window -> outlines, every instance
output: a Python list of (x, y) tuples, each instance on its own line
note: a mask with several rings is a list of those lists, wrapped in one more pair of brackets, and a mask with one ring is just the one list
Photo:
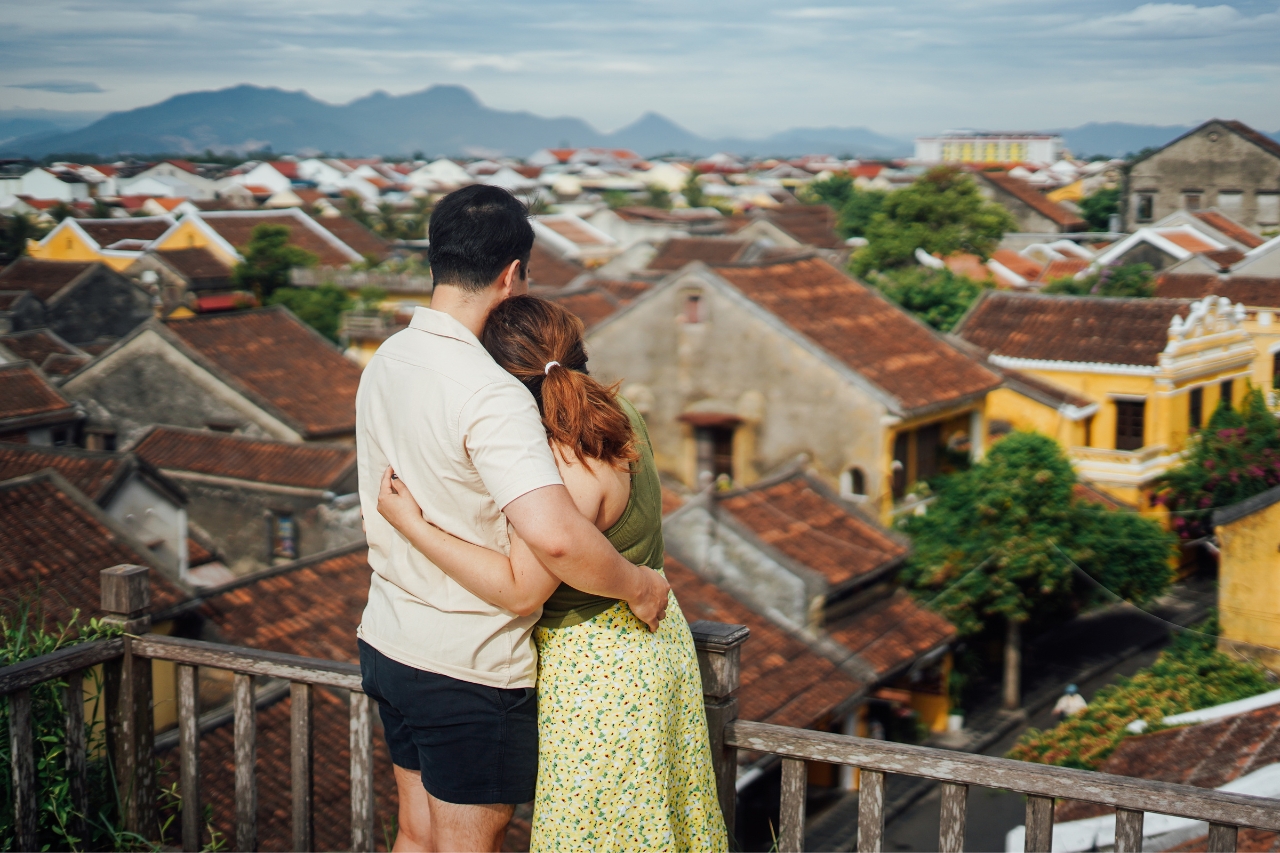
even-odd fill
[(1257, 207), (1256, 224), (1261, 225), (1275, 225), (1280, 224), (1280, 194), (1274, 193), (1258, 193), (1256, 197)]
[(855, 467), (844, 472), (841, 477), (841, 495), (848, 498), (866, 497), (866, 488), (865, 475), (862, 469)]
[(708, 480), (714, 481), (723, 475), (733, 480), (733, 427), (698, 427), (695, 431), (698, 482), (700, 487), (705, 485)]
[(895, 499), (899, 499), (905, 496), (906, 488), (908, 484), (908, 457), (910, 445), (910, 432), (901, 432), (895, 437), (893, 454), (892, 473), (892, 491)]
[(1220, 401), (1219, 406), (1231, 409), (1233, 401), (1233, 380), (1224, 380), (1220, 386)]
[(1094, 419), (1094, 415), (1088, 415), (1084, 421), (1084, 447), (1092, 447), (1092, 436)]
[(298, 558), (298, 541), (295, 517), (291, 512), (273, 512), (268, 520), (270, 541), (270, 557), (274, 560), (293, 560)]
[(117, 435), (113, 432), (91, 432), (86, 435), (86, 449), (104, 451), (115, 451), (117, 446)]
[(1151, 222), (1154, 218), (1154, 193), (1138, 193), (1135, 200), (1136, 220), (1139, 222)]
[(1197, 430), (1201, 428), (1203, 424), (1203, 388), (1194, 388), (1189, 393), (1189, 422), (1192, 430)]
[(692, 292), (687, 292), (684, 296), (682, 315), (683, 322), (690, 324), (698, 324), (704, 322), (704, 318), (705, 309), (701, 292), (694, 291)]
[(1202, 194), (1198, 191), (1189, 191), (1183, 193), (1183, 206), (1185, 210), (1192, 211), (1200, 210), (1202, 205)]
[(1243, 209), (1243, 193), (1239, 191), (1219, 191), (1218, 196), (1218, 207), (1221, 212), (1234, 218), (1238, 218), (1241, 214)]
[(1280, 351), (1273, 353), (1273, 374), (1272, 385), (1274, 389), (1280, 390)]
[(59, 447), (65, 447), (72, 443), (71, 436), (71, 430), (64, 427), (55, 427), (51, 429), (51, 440), (52, 446)]
[(939, 473), (942, 453), (941, 424), (934, 424), (917, 429), (916, 448), (917, 461), (916, 468), (916, 479), (924, 481), (934, 477)]
[(1120, 450), (1136, 450), (1142, 448), (1144, 444), (1144, 425), (1145, 401), (1129, 401), (1119, 400), (1115, 402), (1116, 412), (1116, 432), (1115, 449)]

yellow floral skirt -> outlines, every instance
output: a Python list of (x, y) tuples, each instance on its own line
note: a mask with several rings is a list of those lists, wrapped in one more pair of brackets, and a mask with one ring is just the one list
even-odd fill
[(539, 654), (538, 697), (539, 761), (530, 851), (726, 851), (727, 836), (717, 796), (696, 653), (687, 623), (672, 594), (667, 614), (656, 634), (639, 621), (622, 602), (584, 623), (555, 630), (539, 628), (534, 634)]

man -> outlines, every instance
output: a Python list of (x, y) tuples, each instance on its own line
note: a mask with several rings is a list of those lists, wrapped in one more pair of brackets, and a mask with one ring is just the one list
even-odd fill
[(1087, 701), (1078, 693), (1078, 687), (1074, 684), (1069, 684), (1055, 705), (1052, 712), (1054, 716), (1060, 720), (1079, 714), (1087, 709)]
[(428, 520), (459, 538), (509, 553), (508, 521), (553, 574), (578, 589), (627, 601), (638, 618), (655, 628), (664, 615), (669, 587), (660, 574), (628, 563), (577, 509), (560, 479), (535, 402), (523, 385), (498, 367), (477, 340), (490, 310), (504, 299), (527, 291), (527, 265), (534, 237), (524, 206), (502, 188), (472, 185), (442, 199), (431, 216), (429, 253), (435, 284), (431, 309), (418, 308), (409, 327), (385, 341), (364, 371), (357, 397), (358, 472), (372, 574), (369, 598), (358, 633), (365, 691), (378, 702), (395, 773), (400, 805), (396, 850), (498, 850), (515, 804), (532, 800), (537, 769), (536, 660), (531, 634), (539, 613), (522, 617), (485, 602), (449, 578), (409, 544), (376, 510), (378, 485), (388, 465), (409, 486)]

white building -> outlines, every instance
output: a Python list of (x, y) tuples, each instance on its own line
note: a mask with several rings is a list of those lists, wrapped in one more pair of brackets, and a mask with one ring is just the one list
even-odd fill
[(924, 163), (1013, 163), (1017, 162), (1054, 163), (1061, 159), (1064, 149), (1062, 136), (1039, 133), (986, 133), (965, 131), (915, 139), (915, 160)]

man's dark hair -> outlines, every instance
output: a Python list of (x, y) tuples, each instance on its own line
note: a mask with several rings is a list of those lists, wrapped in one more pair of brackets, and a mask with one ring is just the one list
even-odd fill
[(508, 191), (499, 187), (483, 185), (472, 185), (448, 194), (434, 207), (429, 226), (429, 260), (435, 284), (458, 286), (469, 291), (479, 291), (489, 286), (508, 264), (516, 260), (520, 261), (520, 276), (525, 277), (535, 234), (528, 220), (527, 207)]

